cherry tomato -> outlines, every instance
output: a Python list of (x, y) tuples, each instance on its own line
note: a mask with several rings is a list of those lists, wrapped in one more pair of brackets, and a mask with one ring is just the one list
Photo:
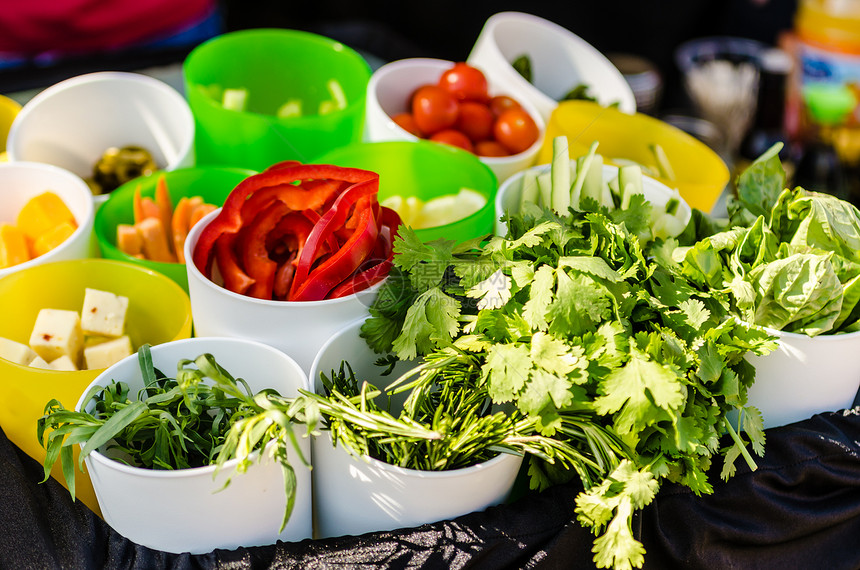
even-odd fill
[(486, 78), (482, 71), (464, 62), (457, 62), (450, 68), (441, 75), (438, 85), (451, 93), (459, 100), (469, 100), (485, 102), (489, 99), (488, 90), (488, 83)]
[(424, 134), (418, 127), (412, 114), (408, 112), (403, 112), (392, 117), (392, 119), (395, 123), (408, 132), (420, 138), (425, 138)]
[(426, 85), (417, 89), (412, 98), (412, 113), (417, 127), (423, 132), (428, 135), (451, 127), (455, 124), (459, 110), (458, 102), (450, 92), (436, 85)]
[(476, 143), (474, 152), (479, 156), (490, 157), (500, 157), (509, 156), (511, 153), (502, 145), (498, 142), (493, 140), (485, 140)]
[(455, 125), (457, 129), (466, 134), (473, 143), (491, 138), (494, 118), (488, 106), (482, 103), (471, 101), (464, 101), (460, 103), (459, 114)]
[(467, 135), (460, 131), (455, 129), (444, 129), (446, 130), (439, 131), (430, 136), (430, 140), (436, 142), (443, 143), (459, 147), (473, 153), (474, 151), (472, 143)]
[(493, 128), (494, 138), (512, 153), (517, 154), (529, 148), (539, 138), (539, 130), (535, 122), (527, 112), (521, 109), (508, 109), (501, 114), (496, 121)]
[(488, 105), (495, 118), (498, 118), (505, 110), (513, 108), (522, 108), (518, 101), (509, 96), (503, 95), (498, 95), (490, 98)]

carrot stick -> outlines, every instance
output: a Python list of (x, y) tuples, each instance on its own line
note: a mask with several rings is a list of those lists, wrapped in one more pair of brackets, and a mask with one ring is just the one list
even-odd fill
[(194, 208), (191, 214), (189, 222), (189, 228), (194, 226), (198, 222), (206, 215), (218, 208), (214, 204), (203, 203)]
[(117, 239), (116, 243), (118, 248), (126, 254), (134, 256), (142, 254), (142, 238), (138, 232), (136, 227), (128, 224), (117, 224)]
[(173, 213), (173, 208), (168, 190), (165, 176), (163, 174), (158, 177), (156, 184), (155, 197), (155, 201), (158, 211), (158, 216), (166, 233), (168, 246), (173, 249), (172, 228), (171, 220)]
[(169, 262), (176, 262), (176, 258), (170, 250), (168, 245), (166, 232), (160, 220), (156, 217), (149, 217), (139, 222), (136, 226), (143, 240), (143, 250), (146, 258), (152, 261)]
[(159, 210), (158, 207), (152, 198), (146, 197), (142, 197), (141, 200), (142, 217), (141, 221), (142, 221), (148, 218), (156, 218), (160, 220)]
[(193, 206), (193, 200), (186, 197), (182, 197), (177, 204), (171, 221), (172, 237), (175, 252), (178, 262), (185, 263), (184, 253), (183, 248), (185, 239), (189, 230), (189, 222), (191, 213)]
[(140, 222), (145, 218), (144, 214), (142, 201), (141, 194), (141, 186), (138, 184), (135, 190), (133, 201), (133, 213), (134, 223), (136, 224)]

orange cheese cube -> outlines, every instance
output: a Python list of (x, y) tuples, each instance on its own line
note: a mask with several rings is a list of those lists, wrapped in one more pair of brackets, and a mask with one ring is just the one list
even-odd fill
[(19, 212), (17, 218), (17, 226), (27, 237), (34, 241), (57, 226), (64, 222), (69, 223), (77, 227), (76, 221), (73, 215), (61, 198), (55, 192), (47, 191), (30, 199)]
[(40, 256), (50, 251), (62, 243), (76, 231), (76, 226), (67, 221), (63, 221), (34, 240), (32, 249), (35, 256)]
[(10, 224), (4, 223), (0, 225), (0, 268), (9, 267), (30, 260), (30, 255), (25, 235), (16, 227)]

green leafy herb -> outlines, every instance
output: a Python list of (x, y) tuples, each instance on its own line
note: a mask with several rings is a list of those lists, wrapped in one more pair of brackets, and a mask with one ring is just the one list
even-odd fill
[[(480, 371), (481, 388), (495, 406), (506, 405), (531, 423), (539, 436), (583, 449), (580, 461), (567, 467), (550, 455), (533, 454), (529, 469), (533, 487), (540, 489), (577, 473), (586, 487), (576, 503), (580, 521), (596, 531), (595, 560), (601, 567), (641, 566), (643, 549), (630, 532), (632, 512), (648, 503), (664, 478), (687, 486), (697, 493), (712, 492), (705, 474), (714, 456), (724, 455), (724, 476), (732, 474), (738, 457), (755, 467), (743, 437), (752, 438), (753, 452), (763, 452), (764, 432), (744, 423), (741, 434), (728, 423), (728, 412), (743, 411), (754, 372), (743, 358), (746, 353), (765, 354), (776, 346), (766, 333), (732, 319), (727, 294), (702, 290), (670, 259), (674, 242), (650, 242), (651, 257), (628, 225), (629, 215), (615, 218), (607, 211), (586, 203), (584, 211), (571, 210), (565, 215), (532, 207), (517, 215), (507, 215), (508, 235), (465, 246), (442, 241), (423, 244), (405, 227), (395, 243), (395, 262), (402, 276), (387, 293), (393, 298), (422, 299), (390, 312), (375, 309), (363, 326), (364, 337), (376, 351), (431, 362), (445, 361), (445, 370)], [(584, 433), (590, 429), (624, 441), (624, 446), (589, 446)], [(583, 414), (578, 430), (571, 431), (565, 419), (571, 414)], [(719, 439), (728, 431), (733, 444), (720, 450)]]

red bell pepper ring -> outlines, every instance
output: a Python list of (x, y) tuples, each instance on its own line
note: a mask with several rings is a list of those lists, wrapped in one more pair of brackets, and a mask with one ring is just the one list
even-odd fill
[(338, 197), (330, 208), (315, 226), (299, 258), (290, 295), (291, 301), (295, 298), (299, 284), (303, 284), (308, 277), (311, 268), (319, 256), (320, 246), (331, 235), (338, 229), (343, 226), (353, 207), (361, 197), (371, 196), (375, 199), (378, 189), (378, 177), (359, 182), (349, 187)]
[(201, 232), (192, 256), (192, 261), (204, 275), (211, 275), (212, 251), (216, 241), (224, 233), (237, 233), (248, 220), (243, 218), (242, 207), (253, 194), (267, 187), (309, 180), (335, 179), (342, 180), (351, 184), (369, 180), (376, 180), (378, 185), (378, 173), (359, 169), (338, 167), (333, 165), (297, 164), (292, 161), (282, 164), (277, 164), (262, 172), (248, 177), (237, 185), (227, 198), (220, 212)]
[(254, 284), (254, 280), (250, 277), (242, 270), (237, 261), (234, 249), (234, 244), (237, 238), (237, 234), (223, 234), (215, 241), (215, 256), (219, 272), (226, 288), (236, 293), (243, 294)]
[(279, 201), (287, 205), (292, 211), (320, 210), (338, 194), (348, 183), (338, 180), (315, 180), (305, 182), (299, 185), (291, 184), (281, 184), (264, 188), (254, 193), (242, 206), (242, 220), (249, 220), (258, 212), (266, 208), (275, 201)]
[[(377, 242), (379, 231), (374, 208), (375, 195), (364, 195), (356, 204), (356, 210), (359, 220), (356, 229), (347, 241), (329, 257), (321, 263), (301, 282), (293, 281), (290, 300), (296, 301), (324, 299), (330, 291), (354, 273), (373, 250)], [(301, 265), (301, 259), (297, 271), (297, 276)]]
[(267, 236), (290, 211), (289, 205), (276, 200), (265, 210), (258, 215), (251, 224), (245, 227), (242, 233), (241, 254), (242, 265), (247, 275), (255, 280), (245, 294), (262, 299), (272, 299), (273, 285), (277, 263), (270, 258), (267, 243)]

